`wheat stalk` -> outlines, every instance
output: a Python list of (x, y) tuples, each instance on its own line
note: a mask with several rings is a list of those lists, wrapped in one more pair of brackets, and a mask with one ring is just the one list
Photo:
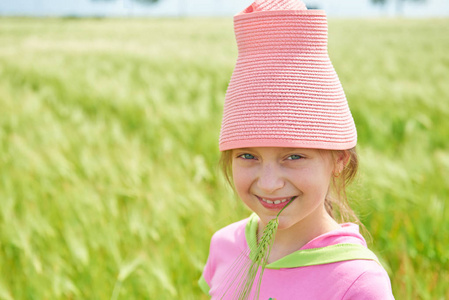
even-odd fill
[[(228, 279), (226, 292), (221, 298), (222, 300), (229, 290), (233, 294), (233, 299), (244, 300), (249, 299), (250, 294), (259, 270), (260, 268), (260, 273), (257, 282), (256, 292), (255, 293), (253, 299), (259, 299), (259, 294), (263, 273), (267, 264), (270, 253), (279, 224), (279, 214), (291, 203), (292, 199), (284, 208), (280, 210), (276, 217), (268, 222), (264, 229), (261, 237), (257, 245), (249, 245), (250, 251), (249, 255), (243, 255), (239, 257), (230, 269), (233, 271), (240, 266), (241, 268), (231, 275), (232, 279)], [(249, 262), (242, 257), (249, 257), (250, 258)], [(244, 277), (240, 280), (239, 280), (240, 276)], [(238, 285), (233, 288), (234, 284)]]

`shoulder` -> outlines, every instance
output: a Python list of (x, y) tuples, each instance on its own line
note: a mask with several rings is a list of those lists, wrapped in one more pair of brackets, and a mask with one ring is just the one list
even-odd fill
[(201, 282), (203, 282), (201, 286), (206, 286), (210, 287), (214, 285), (214, 280), (217, 281), (221, 274), (225, 274), (228, 266), (232, 264), (236, 257), (248, 249), (245, 236), (245, 227), (249, 220), (250, 219), (245, 219), (231, 224), (215, 232), (211, 239), (208, 259), (204, 268)]
[(381, 300), (387, 300), (394, 299), (392, 292), (390, 279), (384, 268), (378, 263), (374, 261), (362, 260), (355, 260), (343, 265), (347, 268), (347, 272), (352, 273), (352, 279), (342, 299)]
[(246, 242), (245, 235), (245, 229), (248, 222), (250, 218), (247, 218), (231, 224), (215, 232), (211, 239), (211, 247), (217, 248), (216, 247), (220, 248), (227, 247), (231, 245), (234, 246), (239, 245), (239, 249)]
[[(316, 272), (326, 270), (334, 283), (334, 291), (335, 295), (342, 295), (340, 299), (347, 300), (351, 299), (374, 300), (386, 299), (387, 300), (394, 299), (392, 293), (390, 280), (387, 273), (377, 259), (367, 259), (372, 255), (359, 255), (357, 250), (354, 254), (354, 259), (342, 261), (340, 262), (315, 268)], [(359, 250), (366, 249), (365, 253), (370, 252), (375, 258), (375, 254), (368, 250), (365, 239), (359, 232), (359, 227), (355, 224), (350, 223), (340, 224), (340, 228), (322, 235), (309, 242), (303, 249), (313, 249), (320, 248), (327, 249), (332, 248), (332, 246), (353, 244), (358, 245)]]

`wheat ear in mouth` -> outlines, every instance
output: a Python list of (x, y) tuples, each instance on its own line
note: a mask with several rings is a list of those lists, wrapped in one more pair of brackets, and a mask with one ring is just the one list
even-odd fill
[(264, 229), (261, 237), (255, 249), (255, 251), (251, 251), (250, 256), (251, 260), (246, 276), (239, 286), (238, 299), (241, 300), (248, 299), (253, 285), (259, 269), (260, 267), (260, 273), (257, 281), (257, 285), (256, 292), (253, 299), (259, 299), (259, 295), (260, 287), (264, 270), (267, 264), (273, 242), (278, 228), (279, 222), (279, 216), (282, 212), (295, 198), (292, 198), (287, 205), (282, 208), (274, 219), (270, 220), (267, 224)]

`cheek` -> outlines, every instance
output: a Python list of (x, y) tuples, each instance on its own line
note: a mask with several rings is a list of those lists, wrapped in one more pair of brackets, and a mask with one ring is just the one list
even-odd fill
[(241, 197), (243, 193), (249, 192), (247, 191), (250, 190), (251, 185), (253, 181), (253, 177), (250, 171), (246, 168), (233, 167), (233, 174), (234, 186), (237, 192)]
[(327, 173), (322, 173), (319, 181), (317, 179), (317, 190), (319, 190), (321, 195), (319, 196), (323, 197), (326, 197), (327, 193), (328, 194), (330, 186), (330, 177), (331, 175)]
[(233, 177), (234, 185), (238, 192), (245, 184), (246, 178), (245, 173), (241, 168), (237, 167), (233, 167), (232, 171)]
[(329, 170), (322, 168), (312, 168), (305, 170), (294, 178), (298, 186), (307, 191), (326, 195), (330, 184), (331, 174)]

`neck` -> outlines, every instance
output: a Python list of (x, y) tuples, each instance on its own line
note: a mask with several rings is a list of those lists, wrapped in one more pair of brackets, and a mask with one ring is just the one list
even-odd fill
[[(314, 219), (313, 223), (306, 220), (304, 220), (293, 225), (285, 228), (280, 227), (277, 231), (270, 254), (268, 261), (268, 263), (271, 263), (282, 258), (283, 257), (301, 249), (302, 247), (315, 238), (330, 231), (340, 228), (336, 221), (326, 213), (319, 219)], [(259, 223), (259, 236), (263, 231), (263, 225)], [(314, 216), (309, 216), (315, 218)]]

